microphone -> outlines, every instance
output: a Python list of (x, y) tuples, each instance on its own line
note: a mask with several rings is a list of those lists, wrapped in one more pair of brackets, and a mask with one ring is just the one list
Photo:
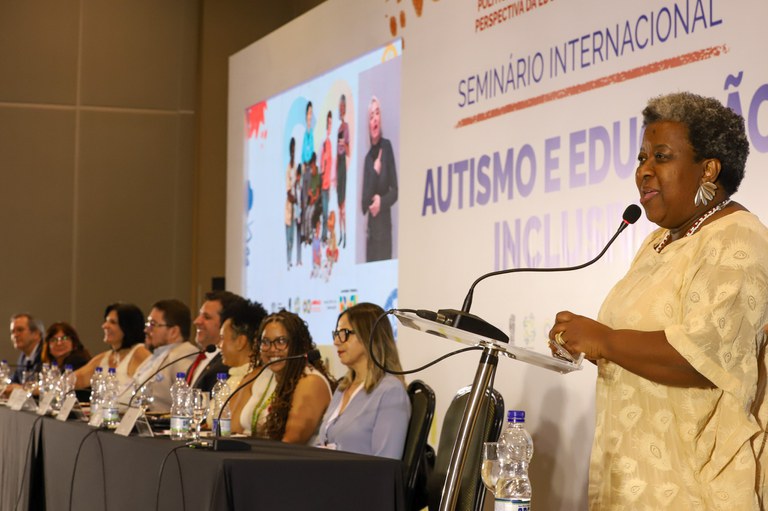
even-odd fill
[(425, 310), (416, 311), (418, 316), (450, 326), (481, 335), (502, 342), (509, 342), (508, 336), (498, 328), (479, 317), (469, 313), (472, 303), (474, 290), (478, 283), (490, 277), (500, 275), (519, 272), (560, 272), (578, 270), (586, 267), (594, 263), (602, 257), (615, 240), (630, 224), (634, 224), (641, 215), (641, 208), (635, 204), (631, 204), (624, 210), (621, 223), (613, 236), (607, 243), (599, 254), (589, 261), (575, 266), (555, 268), (515, 268), (496, 271), (483, 274), (473, 282), (466, 296), (461, 310), (449, 309), (441, 309), (436, 312)]
[(224, 439), (221, 438), (221, 416), (228, 403), (234, 395), (242, 389), (246, 387), (258, 378), (266, 368), (273, 364), (285, 361), (304, 358), (311, 364), (321, 359), (321, 355), (319, 349), (313, 349), (304, 354), (295, 355), (272, 360), (262, 366), (255, 376), (242, 383), (230, 393), (223, 403), (215, 422), (214, 437), (212, 446), (214, 451), (242, 451), (251, 449), (251, 445), (243, 441)]
[[(183, 356), (177, 358), (165, 364), (164, 364), (155, 371), (138, 386), (136, 388), (137, 390), (142, 388), (145, 384), (154, 378), (159, 372), (168, 367), (183, 359), (198, 355), (202, 353), (213, 353), (217, 350), (215, 345), (209, 345), (204, 349), (199, 351), (193, 352)], [(136, 393), (134, 393), (129, 400), (127, 406), (130, 408)]]

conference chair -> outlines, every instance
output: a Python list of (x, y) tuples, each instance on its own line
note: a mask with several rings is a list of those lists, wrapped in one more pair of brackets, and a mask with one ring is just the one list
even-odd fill
[[(468, 447), (466, 460), (459, 488), (456, 511), (478, 511), (482, 510), (486, 492), (481, 480), (482, 446), (483, 442), (496, 441), (500, 434), (504, 417), (504, 400), (499, 392), (491, 388), (483, 399), (477, 423)], [(438, 511), (442, 492), (446, 481), (448, 466), (471, 390), (471, 385), (459, 390), (449, 406), (444, 418), (433, 472), (428, 483), (429, 511)]]
[(421, 380), (415, 380), (408, 385), (407, 390), (411, 404), (411, 414), (403, 455), (406, 507), (406, 511), (416, 511), (426, 505), (422, 496), (427, 490), (423, 487), (428, 483), (423, 476), (427, 468), (421, 465), (428, 462), (425, 458), (427, 451), (427, 440), (433, 419), (435, 407), (435, 395), (432, 389)]

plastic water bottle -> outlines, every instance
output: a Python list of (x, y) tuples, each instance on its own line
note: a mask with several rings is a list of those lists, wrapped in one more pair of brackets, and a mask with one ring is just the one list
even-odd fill
[(170, 391), (171, 397), (171, 409), (170, 438), (173, 440), (182, 440), (186, 438), (190, 432), (191, 416), (191, 411), (189, 401), (189, 389), (186, 382), (184, 372), (178, 372), (176, 375), (176, 380), (171, 387)]
[(109, 429), (114, 429), (118, 426), (120, 418), (118, 408), (118, 395), (119, 393), (116, 372), (116, 368), (109, 368), (108, 373), (105, 378), (103, 386), (103, 392), (101, 402), (101, 406), (103, 421), (103, 425)]
[[(62, 404), (69, 394), (74, 392), (76, 383), (76, 377), (73, 371), (73, 365), (67, 364), (63, 373), (58, 378), (58, 400), (60, 405)], [(55, 378), (51, 373), (50, 378), (51, 379)], [(51, 371), (53, 371), (52, 367)]]
[(90, 386), (91, 390), (90, 399), (90, 411), (91, 415), (97, 413), (101, 408), (105, 377), (102, 367), (97, 367), (90, 380)]
[(65, 397), (71, 393), (74, 392), (76, 384), (76, 377), (73, 370), (73, 366), (69, 364), (65, 365), (65, 370), (62, 376), (62, 386), (63, 394)]
[(530, 511), (532, 490), (528, 474), (529, 463), (533, 454), (533, 442), (531, 436), (524, 428), (525, 418), (525, 411), (509, 410), (507, 418), (507, 425), (499, 439), (499, 446), (501, 459), (500, 468), (500, 474), (496, 484), (495, 499), (495, 511)]
[(11, 380), (11, 371), (9, 366), (7, 360), (4, 359), (0, 361), (0, 393), (2, 393), (7, 386)]
[(60, 374), (57, 365), (43, 364), (41, 370), (41, 380), (40, 395), (41, 399), (45, 399), (50, 394), (54, 400), (51, 403), (52, 407), (57, 410), (59, 409), (63, 398), (60, 393)]
[[(217, 381), (211, 392), (212, 411), (213, 423), (213, 430), (215, 434), (218, 428), (220, 436), (231, 436), (231, 413), (228, 403), (224, 408), (222, 413), (222, 406), (232, 392), (227, 383), (228, 373), (217, 373)], [(220, 426), (216, 427), (218, 422), (220, 422)], [(222, 415), (219, 421), (219, 414)]]

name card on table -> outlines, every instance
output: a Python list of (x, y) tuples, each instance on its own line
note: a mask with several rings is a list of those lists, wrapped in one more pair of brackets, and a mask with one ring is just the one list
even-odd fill
[(44, 395), (40, 400), (36, 413), (39, 415), (45, 415), (49, 412), (51, 408), (51, 404), (54, 398), (54, 393), (50, 392)]
[(69, 394), (66, 398), (62, 405), (56, 418), (57, 420), (62, 421), (66, 421), (70, 414), (74, 406), (77, 402), (77, 399), (75, 395)]
[(139, 436), (146, 437), (153, 437), (154, 435), (145, 415), (142, 412), (140, 408), (130, 407), (126, 412), (114, 433), (124, 436), (129, 436), (132, 431), (135, 427)]
[(90, 419), (87, 425), (98, 428), (102, 426), (103, 420), (103, 415), (101, 410), (99, 410), (90, 414)]
[(66, 421), (71, 414), (76, 419), (85, 421), (86, 417), (75, 394), (71, 393), (66, 397), (56, 418), (61, 421)]
[(18, 388), (13, 390), (8, 400), (8, 407), (12, 410), (18, 411), (23, 409), (32, 411), (38, 409), (32, 397), (27, 395), (26, 391), (20, 388)]

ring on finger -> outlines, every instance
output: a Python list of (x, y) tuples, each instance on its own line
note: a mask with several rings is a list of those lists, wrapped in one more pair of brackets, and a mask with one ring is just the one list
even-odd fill
[(563, 338), (563, 332), (561, 331), (562, 332), (557, 332), (555, 335), (555, 340), (560, 346), (564, 346), (566, 342)]

